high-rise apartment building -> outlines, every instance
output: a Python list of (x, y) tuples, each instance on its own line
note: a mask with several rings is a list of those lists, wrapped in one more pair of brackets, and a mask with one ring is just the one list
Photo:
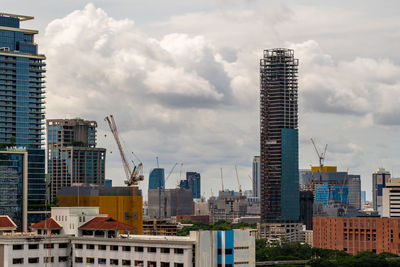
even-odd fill
[(252, 170), (253, 192), (253, 197), (260, 197), (260, 156), (254, 156), (252, 164)]
[(160, 188), (165, 189), (165, 178), (164, 169), (162, 168), (155, 168), (151, 170), (149, 176), (149, 185), (148, 189), (150, 190)]
[(400, 178), (391, 178), (387, 184), (386, 182), (386, 187), (382, 189), (382, 217), (399, 218), (400, 218)]
[(372, 173), (372, 187), (373, 203), (373, 207), (376, 212), (377, 210), (379, 214), (382, 214), (382, 204), (383, 188), (385, 188), (391, 177), (391, 174), (383, 168), (379, 168), (379, 169)]
[(74, 183), (82, 183), (103, 185), (105, 181), (105, 165), (106, 149), (102, 148), (96, 148), (96, 131), (97, 123), (94, 121), (89, 121), (78, 118), (74, 119), (62, 119), (46, 120), (48, 142), (47, 149), (48, 157), (48, 171), (51, 181), (51, 201), (54, 202), (59, 189), (70, 186)]
[(260, 148), (261, 152), (260, 156), (261, 204), (261, 219), (266, 222), (283, 221), (298, 221), (299, 217), (299, 180), (298, 157), (298, 105), (297, 101), (298, 95), (297, 75), (298, 71), (298, 59), (294, 59), (294, 50), (278, 48), (264, 51), (263, 57), (260, 61), (260, 77), (261, 100), (260, 125), (261, 129), (260, 138)]
[(20, 28), (20, 22), (33, 19), (33, 17), (13, 14), (0, 13), (0, 141), (2, 149), (15, 146), (26, 150), (28, 154), (28, 200), (28, 222), (36, 222), (43, 219), (45, 214), (46, 189), (45, 176), (45, 151), (42, 147), (43, 137), (44, 112), (45, 104), (44, 98), (45, 56), (38, 53), (38, 47), (34, 40), (34, 36), (39, 31)]
[(186, 180), (181, 180), (180, 183), (180, 188), (191, 189), (192, 191), (193, 199), (200, 199), (201, 197), (201, 177), (200, 173), (194, 172), (186, 172)]

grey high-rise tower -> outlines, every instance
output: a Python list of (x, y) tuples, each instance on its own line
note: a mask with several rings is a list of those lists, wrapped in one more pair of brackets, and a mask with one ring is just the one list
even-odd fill
[(261, 219), (266, 222), (282, 221), (287, 222), (294, 222), (299, 220), (299, 184), (298, 161), (298, 89), (297, 81), (298, 65), (298, 60), (294, 58), (294, 50), (278, 48), (264, 51), (263, 57), (260, 61), (260, 85), (261, 91), (260, 106), (261, 110), (260, 115), (260, 125), (261, 129), (260, 138), (260, 158), (261, 192)]

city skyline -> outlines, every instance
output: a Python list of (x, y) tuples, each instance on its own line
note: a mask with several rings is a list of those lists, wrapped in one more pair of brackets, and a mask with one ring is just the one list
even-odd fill
[[(201, 173), (206, 196), (210, 195), (210, 186), (215, 193), (220, 187), (219, 170), (223, 166), (225, 187), (237, 189), (233, 165), (237, 165), (243, 189), (251, 189), (251, 182), (246, 176), (251, 173), (252, 156), (258, 155), (258, 102), (259, 84), (257, 63), (264, 49), (279, 47), (293, 48), (302, 65), (299, 70), (300, 168), (308, 168), (310, 164), (317, 165), (318, 160), (309, 141), (310, 136), (315, 138), (318, 144), (329, 143), (326, 165), (337, 165), (339, 169), (361, 174), (362, 188), (367, 191), (367, 199), (371, 199), (371, 175), (378, 167), (384, 167), (397, 177), (400, 169), (395, 141), (397, 126), (386, 126), (396, 123), (396, 106), (392, 99), (396, 99), (399, 69), (399, 59), (392, 48), (398, 37), (388, 34), (400, 23), (388, 9), (396, 10), (395, 2), (389, 2), (387, 7), (378, 7), (369, 1), (354, 14), (348, 7), (352, 4), (322, 7), (322, 5), (287, 2), (267, 6), (258, 1), (232, 1), (206, 2), (203, 6), (183, 7), (180, 11), (175, 4), (159, 20), (153, 13), (147, 20), (139, 14), (142, 9), (146, 14), (147, 5), (133, 7), (123, 0), (112, 6), (100, 1), (85, 7), (87, 1), (78, 1), (72, 4), (61, 3), (50, 16), (37, 9), (29, 10), (10, 2), (7, 12), (35, 16), (35, 21), (25, 22), (24, 27), (40, 29), (35, 42), (40, 44), (40, 52), (47, 55), (47, 119), (80, 117), (99, 121), (99, 146), (114, 152), (118, 151), (102, 118), (109, 113), (114, 113), (126, 142), (143, 161), (146, 173), (156, 166), (155, 156), (159, 156), (161, 165), (167, 173), (175, 162), (184, 162), (182, 172), (194, 170)], [(107, 177), (116, 184), (122, 184), (124, 177), (118, 153), (107, 154)], [(177, 167), (167, 187), (175, 186), (180, 171)], [(201, 18), (207, 18), (216, 26), (194, 24)], [(215, 35), (230, 22), (234, 31)], [(296, 28), (300, 33), (288, 29), (299, 21), (303, 21)], [(351, 30), (344, 25), (351, 22), (359, 26)], [(255, 28), (245, 33), (251, 22)], [(369, 42), (364, 41), (371, 35), (376, 36)], [(259, 15), (270, 7), (265, 17)], [(386, 19), (380, 19), (378, 14), (386, 14)], [(122, 9), (133, 10), (133, 16)], [(169, 73), (169, 79), (164, 78), (163, 73)], [(146, 181), (140, 185), (146, 191)], [(77, 69), (82, 71), (81, 76), (76, 75)], [(375, 16), (373, 21), (366, 20), (370, 16)], [(247, 19), (249, 24), (239, 27)], [(91, 103), (91, 99), (97, 99), (99, 103)]]

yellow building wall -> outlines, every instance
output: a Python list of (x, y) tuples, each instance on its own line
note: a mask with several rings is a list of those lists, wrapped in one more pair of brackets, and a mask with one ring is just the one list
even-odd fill
[(311, 168), (311, 172), (337, 172), (337, 166), (322, 166), (322, 168), (319, 166), (312, 166)]
[(108, 214), (109, 216), (117, 221), (136, 227), (138, 230), (137, 234), (143, 234), (143, 200), (142, 196), (79, 196), (79, 201), (77, 196), (63, 196), (59, 195), (57, 198), (57, 206), (62, 207), (75, 207), (79, 206), (84, 207), (99, 207), (99, 212), (102, 214)]

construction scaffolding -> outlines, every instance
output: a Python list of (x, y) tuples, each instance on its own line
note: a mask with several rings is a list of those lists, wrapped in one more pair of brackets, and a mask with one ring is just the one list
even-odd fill
[[(260, 102), (261, 100), (260, 125), (261, 129), (260, 138), (261, 160), (260, 164), (261, 187), (261, 218), (265, 221), (277, 221), (286, 220), (282, 213), (282, 198), (287, 196), (282, 196), (282, 162), (286, 156), (282, 154), (282, 139), (283, 133), (282, 129), (295, 129), (297, 132), (298, 124), (298, 83), (297, 79), (298, 67), (298, 59), (294, 59), (294, 51), (290, 49), (276, 48), (278, 49), (264, 50), (263, 58), (260, 61)], [(298, 149), (296, 146), (295, 157), (293, 161), (298, 157)], [(289, 169), (294, 169), (294, 164), (293, 168), (289, 166)], [(293, 140), (298, 137), (292, 137)]]

